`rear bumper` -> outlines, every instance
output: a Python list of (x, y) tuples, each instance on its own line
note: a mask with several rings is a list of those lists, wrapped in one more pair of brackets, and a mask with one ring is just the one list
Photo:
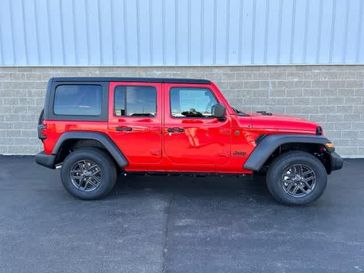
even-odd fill
[(48, 155), (43, 152), (41, 152), (35, 155), (35, 162), (38, 164), (48, 168), (54, 169), (55, 167), (55, 155)]
[(343, 166), (343, 159), (335, 152), (331, 152), (330, 155), (331, 171), (338, 170), (342, 168)]

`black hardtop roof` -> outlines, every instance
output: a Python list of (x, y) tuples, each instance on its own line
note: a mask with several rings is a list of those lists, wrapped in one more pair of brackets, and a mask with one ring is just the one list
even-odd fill
[(51, 80), (57, 82), (142, 82), (165, 83), (178, 83), (201, 84), (209, 84), (212, 82), (211, 81), (203, 79), (193, 79), (171, 78), (153, 78), (131, 77), (55, 77), (50, 79)]

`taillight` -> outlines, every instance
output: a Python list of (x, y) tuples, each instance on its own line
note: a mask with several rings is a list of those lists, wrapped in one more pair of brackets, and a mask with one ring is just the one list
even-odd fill
[(37, 130), (38, 128), (38, 138), (42, 140), (46, 139), (48, 137), (46, 136), (44, 131), (46, 130), (47, 126), (44, 124), (39, 124)]
[(41, 112), (39, 117), (37, 130), (38, 132), (38, 138), (42, 140), (46, 139), (46, 137), (45, 132), (44, 132), (47, 127), (44, 123), (44, 108)]

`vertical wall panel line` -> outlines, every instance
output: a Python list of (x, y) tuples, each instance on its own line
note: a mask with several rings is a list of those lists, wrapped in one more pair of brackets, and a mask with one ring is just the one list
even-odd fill
[(212, 64), (215, 65), (216, 63), (216, 41), (217, 33), (216, 35), (217, 29), (217, 22), (216, 24), (217, 18), (217, 0), (214, 0), (213, 5), (213, 24), (213, 55)]
[(65, 58), (65, 50), (64, 35), (63, 16), (62, 5), (62, 1), (60, 0), (58, 0), (59, 4), (60, 20), (60, 33), (61, 42), (62, 52), (62, 56), (63, 64), (66, 64)]
[(333, 0), (332, 14), (331, 29), (330, 39), (329, 56), (329, 63), (332, 63), (332, 57), (334, 42), (335, 36), (336, 18), (336, 7), (337, 5), (336, 0)]
[(204, 62), (204, 28), (204, 0), (201, 0), (201, 6), (200, 23), (201, 34), (200, 37), (200, 64), (203, 64)]
[(348, 25), (350, 6), (350, 1), (348, 1), (346, 9), (345, 18), (344, 34), (344, 38), (342, 52), (342, 63), (345, 63), (346, 58), (347, 54), (347, 48), (348, 40), (347, 42), (348, 34)]
[(15, 32), (13, 20), (13, 15), (12, 2), (14, 1), (9, 1), (9, 11), (10, 21), (9, 23), (11, 36), (11, 40), (12, 60), (12, 64), (15, 65), (16, 63), (16, 58), (15, 45), (14, 30)]
[(244, 1), (239, 1), (239, 14), (238, 12), (239, 18), (239, 25), (238, 32), (239, 30), (238, 45), (238, 57), (239, 63), (242, 63), (242, 45), (243, 41), (242, 37), (243, 35), (242, 31), (243, 31), (244, 16), (243, 11), (244, 13)]
[(256, 16), (256, 0), (253, 0), (252, 15), (252, 31), (251, 48), (251, 64), (254, 64), (255, 62), (255, 34)]
[(40, 45), (39, 36), (39, 30), (38, 23), (39, 25), (38, 19), (38, 15), (36, 1), (34, 1), (33, 4), (34, 11), (34, 15), (35, 33), (36, 44), (37, 50), (36, 48), (37, 54), (37, 60), (39, 64), (42, 64), (41, 59)]
[(323, 0), (320, 0), (319, 5), (319, 22), (317, 36), (317, 44), (316, 59), (316, 63), (319, 63), (321, 50), (321, 36), (322, 30), (323, 12)]
[(175, 26), (174, 24), (175, 30), (175, 38), (175, 64), (178, 65), (179, 58), (178, 51), (178, 34), (177, 36), (178, 30), (178, 0), (174, 0), (174, 11), (175, 19), (174, 17)]
[(190, 66), (191, 62), (191, 0), (188, 0), (188, 9), (187, 7), (188, 13), (188, 18), (187, 16), (188, 24), (188, 55), (188, 63)]
[[(0, 43), (0, 62), (1, 64), (4, 63), (3, 54), (4, 56), (3, 47), (3, 43)], [(0, 41), (1, 41), (3, 40), (2, 35), (2, 29), (0, 24)]]
[(229, 57), (230, 49), (230, 0), (226, 0), (226, 8), (227, 12), (226, 19), (226, 33), (225, 50), (225, 63), (228, 64), (230, 63)]
[(112, 64), (115, 65), (116, 55), (115, 51), (115, 47), (114, 42), (115, 44), (115, 40), (114, 38), (116, 34), (115, 32), (115, 28), (116, 24), (114, 24), (114, 15), (115, 7), (114, 0), (111, 0), (110, 7), (110, 15), (111, 33), (111, 41), (112, 59)]
[(296, 11), (296, 0), (293, 0), (292, 13), (291, 21), (291, 25), (290, 48), (290, 63), (294, 62), (293, 61), (294, 51), (295, 31)]
[(126, 8), (126, 0), (122, 0), (123, 14), (123, 19), (124, 37), (124, 61), (127, 66), (129, 63), (128, 53), (127, 38), (127, 22), (126, 13), (127, 15)]
[(364, 1), (362, 0), (360, 1), (359, 16), (359, 20), (358, 25), (359, 23), (358, 30), (357, 42), (356, 53), (356, 62), (359, 62), (361, 47), (362, 41), (364, 34), (363, 36), (362, 32), (364, 21), (363, 22), (364, 5)]
[(91, 58), (90, 41), (90, 29), (89, 24), (88, 7), (88, 0), (84, 0), (85, 7), (84, 12), (85, 10), (86, 32), (86, 40), (87, 58), (87, 63), (89, 66), (91, 62)]
[(308, 26), (308, 20), (310, 13), (310, 0), (306, 0), (305, 12), (304, 21), (305, 19), (304, 28), (304, 35), (303, 46), (302, 63), (305, 63), (307, 59), (307, 44)]
[(265, 25), (264, 42), (264, 51), (263, 62), (266, 63), (267, 63), (267, 59), (268, 41), (268, 33), (269, 23), (270, 5), (270, 0), (266, 0), (265, 2), (266, 2), (265, 19)]
[(250, 56), (250, 60), (251, 64), (255, 64), (254, 63), (255, 55), (254, 57), (255, 51), (255, 20), (256, 14), (255, 16), (256, 10), (256, 2), (257, 1), (253, 0), (252, 21), (252, 32), (251, 47), (250, 51), (251, 55)]
[(282, 16), (283, 4), (283, 0), (280, 0), (279, 3), (279, 8), (278, 21), (279, 19), (278, 26), (278, 39), (277, 52), (277, 56), (276, 60), (277, 64), (280, 64), (281, 50), (281, 42), (282, 24)]
[(97, 8), (98, 6), (97, 13), (97, 26), (98, 30), (99, 46), (99, 51), (100, 57), (99, 57), (101, 65), (102, 65), (104, 64), (103, 51), (104, 53), (103, 49), (102, 32), (101, 22), (100, 9), (100, 0), (96, 0), (97, 2)]
[(140, 48), (140, 20), (139, 9), (140, 4), (139, 1), (141, 0), (136, 0), (136, 15), (137, 31), (136, 35), (137, 45), (137, 62), (139, 66), (140, 64), (141, 55)]
[(154, 60), (154, 53), (153, 32), (153, 21), (152, 6), (152, 2), (153, 1), (149, 0), (148, 4), (149, 6), (149, 28), (150, 46), (150, 62), (153, 66)]
[(148, 53), (144, 55), (148, 57), (148, 62), (146, 59), (146, 64), (149, 65), (153, 65), (154, 61), (154, 57), (153, 52), (154, 48), (153, 41), (153, 26), (152, 7), (152, 0), (148, 0), (144, 2), (147, 7), (147, 12), (145, 20), (147, 22), (145, 26), (148, 30), (144, 31), (148, 33), (148, 44), (146, 44), (145, 49)]
[(167, 42), (166, 41), (166, 34), (167, 32), (165, 20), (166, 12), (165, 4), (165, 0), (162, 0), (162, 34), (162, 62), (164, 66), (166, 63), (166, 54), (165, 50)]
[(76, 63), (79, 63), (79, 56), (78, 52), (79, 52), (77, 44), (77, 27), (75, 21), (75, 5), (74, 1), (76, 0), (71, 0), (72, 12), (72, 26), (73, 42), (73, 46), (74, 50), (75, 58)]
[[(50, 14), (49, 5), (49, 1), (45, 1), (46, 3), (46, 11), (47, 19), (48, 27), (47, 25), (48, 36), (49, 42), (48, 40), (50, 59), (50, 64), (53, 65), (53, 45), (52, 38), (51, 23)], [(27, 54), (24, 55), (27, 57)], [(23, 17), (23, 21), (24, 23), (24, 19)], [(22, 2), (24, 0), (20, 1)]]
[[(22, 0), (20, 1), (21, 5), (21, 13), (23, 18), (23, 22), (24, 38), (25, 56), (25, 65), (27, 65), (29, 64), (28, 53), (29, 55), (28, 48), (28, 41), (27, 43), (28, 35), (26, 29), (25, 13), (24, 0)], [(48, 1), (47, 2), (48, 4)]]

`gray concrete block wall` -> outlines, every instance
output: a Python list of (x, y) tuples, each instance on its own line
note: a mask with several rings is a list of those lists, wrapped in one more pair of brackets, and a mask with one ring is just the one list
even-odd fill
[(325, 133), (336, 145), (338, 153), (346, 157), (364, 157), (364, 66), (249, 66), (247, 67), (137, 67), (38, 67), (0, 68), (0, 154), (33, 154), (41, 150), (41, 145), (36, 136), (36, 128), (38, 116), (43, 105), (47, 81), (50, 77), (59, 76), (123, 76), (199, 78), (205, 78), (215, 81), (233, 105), (245, 111), (267, 110), (276, 113), (293, 115), (305, 118), (318, 122), (323, 126)]

